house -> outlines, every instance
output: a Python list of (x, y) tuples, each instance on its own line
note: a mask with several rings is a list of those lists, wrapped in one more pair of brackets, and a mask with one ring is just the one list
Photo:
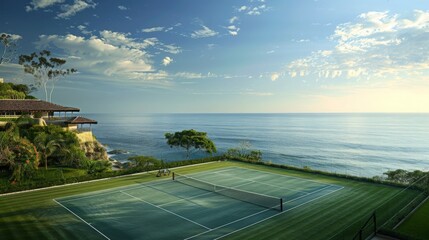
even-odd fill
[(65, 130), (76, 132), (79, 139), (83, 142), (91, 142), (93, 139), (91, 124), (97, 124), (97, 121), (83, 117), (74, 115), (74, 113), (79, 112), (80, 108), (66, 107), (56, 104), (36, 99), (0, 99), (0, 123), (6, 124), (7, 121), (14, 118), (18, 118), (21, 116), (26, 115), (38, 121), (38, 125), (45, 126), (51, 124), (61, 126)]

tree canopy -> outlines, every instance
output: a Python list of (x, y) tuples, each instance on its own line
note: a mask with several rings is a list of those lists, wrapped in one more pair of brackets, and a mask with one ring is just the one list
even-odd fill
[(4, 83), (0, 83), (0, 99), (34, 99), (34, 97), (30, 95), (29, 95), (33, 89), (30, 87), (24, 84)]
[(16, 51), (17, 41), (21, 39), (21, 37), (17, 35), (9, 34), (5, 33), (1, 33), (0, 36), (0, 42), (2, 46), (3, 49), (0, 53), (0, 64), (7, 63), (9, 63), (15, 57)]
[(50, 102), (52, 99), (52, 94), (55, 88), (55, 84), (60, 78), (78, 71), (75, 68), (65, 69), (63, 67), (67, 60), (59, 58), (51, 57), (51, 52), (47, 50), (44, 50), (38, 53), (34, 52), (29, 55), (23, 55), (19, 56), (19, 64), (24, 66), (24, 72), (33, 75), (35, 79), (35, 87), (42, 87), (45, 93), (45, 100)]
[(171, 147), (180, 147), (186, 149), (187, 158), (189, 158), (192, 150), (203, 150), (208, 153), (212, 154), (217, 152), (215, 145), (208, 137), (206, 132), (199, 132), (193, 129), (188, 130), (184, 130), (180, 132), (170, 133), (165, 133), (165, 137), (167, 140), (167, 144)]

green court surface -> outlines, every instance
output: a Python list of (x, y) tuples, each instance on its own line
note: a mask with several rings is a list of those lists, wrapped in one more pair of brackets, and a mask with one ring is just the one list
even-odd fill
[(429, 239), (429, 202), (426, 198), (426, 202), (423, 204), (413, 213), (396, 229), (399, 233), (402, 233), (412, 237), (416, 239)]
[[(315, 202), (343, 189), (343, 187), (333, 184), (258, 170), (233, 166), (187, 174), (191, 178), (176, 177), (175, 181), (168, 179), (139, 184), (59, 198), (53, 200), (79, 220), (87, 225), (88, 231), (93, 231), (103, 238), (108, 239), (215, 239), (225, 237), (266, 221), (312, 202)], [(217, 192), (208, 190), (211, 184), (216, 185)], [(284, 203), (280, 211), (280, 201)]]

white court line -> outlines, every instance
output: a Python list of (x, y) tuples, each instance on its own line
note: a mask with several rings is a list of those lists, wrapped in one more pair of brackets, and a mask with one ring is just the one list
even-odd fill
[(235, 169), (232, 167), (228, 167), (224, 169), (225, 170), (215, 171), (211, 170), (200, 172), (188, 174), (185, 175), (190, 176), (194, 176), (205, 175), (203, 176), (215, 174), (223, 172), (225, 172), (230, 171)]
[(338, 191), (344, 188), (344, 187), (341, 188), (326, 194), (310, 200), (306, 202), (289, 209), (285, 211), (278, 213), (274, 215), (261, 220), (252, 224), (248, 225), (244, 227), (228, 233), (217, 238), (214, 239), (216, 240), (225, 237), (237, 232), (255, 225), (265, 221), (269, 219), (273, 218), (282, 214), (288, 212), (301, 206), (314, 201), (318, 199), (326, 196), (333, 193)]
[(178, 217), (183, 219), (200, 226), (206, 229), (210, 230), (210, 228), (203, 225), (187, 218), (178, 214), (175, 213), (166, 209), (153, 204), (142, 199), (134, 196), (125, 192), (121, 191), (121, 193), (122, 193), (140, 201), (150, 205), (154, 207), (158, 208), (164, 211), (174, 215)]
[[(234, 223), (245, 219), (259, 214), (273, 209), (267, 209), (262, 211), (261, 211), (242, 218), (236, 220), (223, 225), (217, 227), (212, 229), (198, 234), (185, 239), (186, 240), (191, 239), (193, 238), (204, 234), (218, 229), (232, 224)], [(283, 202), (283, 204), (295, 201), (302, 198), (307, 196), (321, 191), (327, 188), (331, 187), (332, 186), (327, 186), (323, 188), (312, 192), (305, 195), (294, 198), (285, 202)], [(329, 193), (322, 196), (322, 197), (332, 193), (332, 192)], [(341, 190), (343, 188), (336, 190), (335, 191)], [(291, 209), (287, 210), (284, 212), (291, 210)]]
[[(212, 194), (218, 193), (216, 192), (218, 191), (214, 192), (209, 192), (211, 191), (204, 193), (192, 196), (187, 198), (183, 198), (170, 202), (158, 205), (156, 206), (163, 206), (171, 204), (177, 202), (188, 200), (202, 196)], [(238, 187), (250, 184), (251, 183), (243, 183), (245, 184), (240, 184), (232, 187)], [(177, 195), (174, 194), (169, 194), (175, 196)], [(204, 190), (207, 191), (209, 190)]]
[(61, 206), (71, 213), (83, 222), (89, 226), (104, 237), (109, 240), (111, 239), (104, 234), (89, 223), (83, 219), (75, 213), (68, 208), (66, 207), (65, 206), (54, 199), (52, 200), (57, 203), (57, 204)]
[[(124, 190), (128, 191), (129, 190), (133, 190), (143, 188), (149, 186), (155, 186), (160, 185), (166, 183), (168, 183), (170, 179), (164, 179), (162, 180), (157, 180), (155, 184), (139, 184), (138, 186), (132, 187), (128, 186), (124, 187), (113, 188), (109, 189), (101, 190), (103, 192), (97, 191), (95, 191), (100, 193), (89, 192), (90, 195), (77, 198), (73, 198), (68, 200), (60, 201), (64, 203), (67, 202), (71, 202), (76, 200), (80, 200), (90, 198), (104, 195), (109, 194), (119, 193)], [(115, 189), (121, 189), (116, 191), (111, 191)], [(63, 198), (67, 198), (69, 197), (65, 197)], [(62, 198), (58, 198), (59, 200)]]
[[(277, 175), (282, 176), (288, 178), (292, 178), (301, 180), (306, 181), (313, 182), (325, 185), (327, 185), (338, 186), (334, 184), (329, 184), (313, 180), (311, 180), (304, 178), (297, 177), (286, 175), (275, 173), (259, 170), (254, 169), (250, 168), (246, 168), (234, 166), (230, 168), (237, 168), (247, 170), (261, 172), (267, 174)], [(288, 169), (282, 169), (285, 170), (290, 170)]]
[(276, 188), (288, 190), (296, 192), (304, 193), (308, 193), (307, 192), (293, 189), (280, 186), (270, 184), (262, 182), (254, 181), (254, 180), (259, 178), (260, 177), (245, 179), (247, 178), (242, 178), (231, 175), (224, 174), (220, 173), (219, 175), (229, 176), (230, 177), (239, 179), (249, 181), (253, 183), (256, 183), (269, 186)]
[(265, 194), (253, 192), (241, 189), (237, 189), (233, 187), (229, 187), (222, 185), (218, 184), (214, 184), (206, 181), (204, 180), (194, 178), (187, 175), (178, 175), (188, 179), (192, 179), (196, 181), (211, 185), (216, 185), (218, 187), (230, 189), (237, 190), (243, 192), (249, 193), (255, 195), (263, 196), (265, 197), (279, 200), (281, 198), (279, 198)]
[(238, 222), (245, 219), (249, 218), (262, 213), (268, 211), (273, 210), (271, 209), (265, 209), (265, 210), (258, 212), (255, 213), (241, 218), (228, 223), (217, 227), (212, 229), (195, 235), (184, 239), (185, 240), (191, 239), (204, 234), (210, 232), (211, 232), (218, 229), (232, 224), (236, 222)]

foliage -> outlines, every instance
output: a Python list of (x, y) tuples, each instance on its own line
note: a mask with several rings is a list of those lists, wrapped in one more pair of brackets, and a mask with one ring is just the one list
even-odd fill
[(15, 124), (13, 123), (7, 127), (7, 131), (0, 132), (0, 166), (4, 166), (9, 168), (12, 172), (10, 179), (12, 182), (21, 181), (23, 177), (30, 178), (34, 172), (38, 167), (39, 161), (39, 155), (34, 145), (28, 140), (20, 137), (18, 132), (16, 130)]
[(61, 148), (61, 139), (58, 139), (53, 136), (48, 134), (44, 132), (41, 133), (40, 133), (34, 138), (34, 142), (36, 147), (41, 154), (41, 157), (45, 165), (45, 169), (47, 169), (48, 165), (48, 157), (50, 157), (57, 149)]
[(136, 168), (142, 171), (147, 171), (155, 169), (158, 169), (163, 166), (163, 162), (160, 160), (150, 156), (136, 156), (128, 158), (132, 163), (131, 166)]
[(21, 37), (17, 35), (13, 35), (5, 33), (1, 33), (0, 36), (0, 42), (2, 46), (3, 50), (0, 54), (0, 64), (7, 63), (8, 63), (13, 60), (14, 57), (16, 53), (17, 41), (22, 38)]
[(23, 99), (34, 98), (34, 97), (29, 95), (33, 89), (28, 86), (24, 84), (3, 83), (0, 83), (0, 99)]
[(428, 172), (423, 172), (419, 170), (411, 171), (409, 171), (401, 169), (396, 169), (398, 170), (390, 170), (384, 173), (383, 174), (387, 176), (386, 180), (398, 183), (406, 184), (410, 184), (420, 179), (426, 175), (428, 175)]
[(33, 126), (29, 129), (26, 134), (27, 138), (34, 142), (38, 150), (40, 151), (45, 164), (45, 169), (48, 164), (52, 164), (65, 166), (72, 167), (83, 167), (80, 162), (86, 159), (85, 154), (80, 148), (80, 144), (78, 139), (73, 132), (65, 131), (61, 127), (53, 125), (49, 125), (47, 126)]
[(87, 171), (88, 174), (96, 174), (106, 172), (110, 170), (112, 166), (112, 164), (110, 161), (106, 160), (86, 160), (82, 162), (84, 166)]
[(228, 149), (226, 153), (225, 152), (225, 157), (232, 159), (234, 159), (241, 160), (239, 159), (246, 160), (252, 162), (260, 162), (262, 159), (262, 152), (258, 150), (255, 150), (251, 149), (251, 145), (250, 142), (242, 142), (239, 147), (233, 148)]
[[(45, 94), (45, 100), (50, 102), (52, 99), (52, 94), (55, 88), (55, 84), (60, 78), (78, 71), (75, 68), (63, 69), (63, 66), (66, 62), (66, 60), (59, 58), (51, 57), (51, 52), (47, 50), (44, 50), (38, 53), (34, 52), (29, 55), (21, 55), (19, 58), (19, 64), (24, 66), (24, 72), (33, 75), (35, 79), (35, 83), (36, 87), (43, 87)], [(47, 95), (49, 90), (49, 96)]]
[(165, 133), (165, 137), (167, 140), (167, 144), (171, 147), (180, 147), (186, 149), (187, 155), (188, 160), (192, 149), (197, 150), (204, 150), (210, 154), (218, 152), (215, 145), (208, 137), (206, 132), (199, 132), (193, 129), (188, 130), (184, 130), (180, 132), (170, 133)]

